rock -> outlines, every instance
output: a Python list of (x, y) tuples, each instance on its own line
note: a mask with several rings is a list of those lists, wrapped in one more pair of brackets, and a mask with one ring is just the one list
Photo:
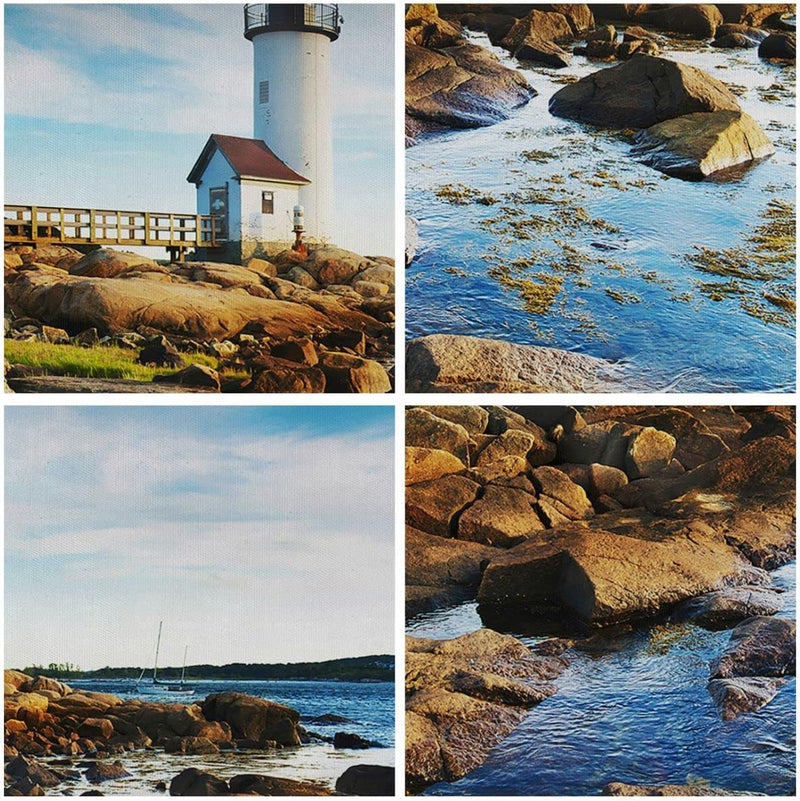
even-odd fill
[(206, 737), (174, 737), (168, 738), (164, 741), (164, 747), (165, 753), (176, 753), (196, 755), (219, 753), (220, 749), (216, 744)]
[(709, 4), (698, 5), (688, 4), (686, 5), (673, 5), (666, 8), (645, 11), (637, 16), (637, 21), (673, 32), (687, 34), (695, 38), (705, 39), (714, 38), (717, 27), (723, 23), (723, 17), (717, 6)]
[(406, 611), (408, 616), (446, 604), (452, 599), (461, 600), (467, 590), (476, 591), (481, 579), (481, 565), (501, 552), (497, 549), (472, 542), (445, 538), (429, 534), (407, 526), (405, 548), (405, 572), (407, 592)]
[(751, 26), (758, 26), (765, 22), (771, 16), (794, 12), (795, 8), (794, 4), (745, 4), (725, 3), (718, 6), (726, 23), (741, 23)]
[(304, 367), (292, 362), (279, 359), (270, 358), (259, 360), (259, 365), (254, 373), (252, 381), (248, 388), (250, 392), (267, 393), (323, 393), (326, 388), (326, 375), (317, 367)]
[(101, 782), (116, 779), (130, 777), (131, 775), (119, 760), (112, 763), (97, 761), (90, 767), (85, 772), (86, 779), (92, 782)]
[(514, 24), (500, 44), (513, 53), (521, 46), (526, 39), (531, 39), (541, 42), (547, 42), (556, 43), (568, 41), (573, 37), (573, 30), (566, 18), (562, 13), (544, 11), (534, 8)]
[(732, 632), (724, 653), (710, 664), (711, 679), (760, 676), (765, 677), (779, 677), (795, 674), (796, 623), (792, 620), (760, 616), (755, 616), (737, 625)]
[(493, 610), (507, 612), (539, 608), (550, 609), (555, 602), (586, 625), (601, 626), (652, 615), (681, 601), (732, 584), (746, 572), (747, 565), (737, 553), (706, 528), (695, 526), (682, 535), (676, 534), (662, 541), (653, 541), (597, 529), (589, 531), (579, 527), (564, 527), (543, 538), (533, 538), (493, 560), (484, 573), (478, 593), (479, 603)]
[(335, 786), (336, 792), (345, 795), (368, 796), (394, 796), (395, 771), (393, 767), (360, 764), (350, 766), (336, 781)]
[(566, 463), (557, 465), (558, 469), (565, 473), (571, 481), (583, 488), (593, 505), (601, 496), (611, 496), (628, 483), (628, 477), (623, 470), (613, 467), (596, 463), (587, 465)]
[[(541, 466), (532, 471), (532, 480), (538, 494), (537, 507), (544, 513), (545, 521), (554, 526), (563, 521), (583, 520), (593, 516), (594, 510), (583, 488), (571, 481), (565, 473), (552, 466)], [(554, 514), (558, 520), (553, 520)]]
[(371, 257), (377, 262), (373, 265), (365, 268), (355, 275), (352, 284), (359, 281), (382, 284), (394, 291), (396, 280), (394, 260), (387, 257)]
[(664, 469), (670, 464), (675, 448), (675, 438), (669, 434), (650, 427), (645, 427), (634, 432), (629, 436), (627, 450), (625, 456), (625, 471), (631, 480), (647, 477)]
[(374, 264), (373, 262), (353, 252), (334, 247), (325, 247), (316, 249), (310, 253), (303, 266), (306, 271), (317, 281), (322, 285), (348, 283), (350, 279), (362, 270)]
[(524, 430), (509, 429), (496, 437), (480, 450), (477, 456), (476, 464), (480, 467), (489, 465), (507, 457), (516, 456), (526, 460), (531, 451), (533, 456), (532, 462), (537, 465), (550, 460), (555, 454), (555, 443), (547, 443), (552, 446), (552, 451), (545, 453), (544, 458), (539, 458), (543, 450), (544, 438), (538, 441), (535, 435)]
[(569, 66), (571, 59), (571, 55), (555, 44), (528, 35), (514, 52), (514, 57), (520, 61), (528, 61), (556, 68), (561, 68)]
[(428, 412), (442, 419), (461, 425), (470, 435), (482, 434), (486, 431), (489, 420), (489, 412), (478, 406), (429, 406), (424, 407)]
[(488, 485), (482, 496), (462, 512), (458, 520), (457, 529), (457, 538), (500, 548), (509, 548), (522, 542), (534, 531), (540, 531), (546, 528), (532, 506), (535, 498), (522, 490)]
[(604, 787), (602, 794), (609, 796), (662, 796), (671, 797), (694, 796), (726, 796), (749, 795), (749, 793), (709, 787), (705, 785), (634, 785), (617, 782), (611, 782)]
[(758, 54), (760, 58), (768, 59), (789, 60), (795, 60), (796, 56), (796, 37), (794, 33), (774, 33), (766, 37), (759, 45)]
[(85, 255), (69, 267), (69, 274), (77, 276), (105, 278), (112, 278), (131, 273), (155, 272), (164, 274), (168, 274), (169, 270), (146, 257), (127, 252), (107, 249), (99, 249)]
[(665, 120), (697, 112), (740, 111), (738, 100), (724, 84), (696, 68), (658, 57), (642, 55), (615, 67), (601, 70), (563, 87), (550, 99), (549, 108), (552, 114), (601, 126), (616, 128), (648, 128)]
[(584, 54), (587, 58), (599, 60), (612, 60), (616, 58), (618, 53), (619, 47), (616, 42), (608, 42), (597, 40), (588, 42)]
[(379, 362), (342, 353), (324, 352), (319, 355), (319, 367), (325, 375), (326, 382), (325, 393), (386, 393), (392, 390), (390, 379), (386, 371)]
[(405, 448), (405, 484), (409, 485), (437, 479), (443, 476), (463, 471), (466, 467), (456, 456), (444, 450), (432, 448), (424, 448), (409, 446)]
[(526, 346), (475, 337), (437, 334), (409, 341), (406, 352), (407, 392), (580, 392), (597, 391), (606, 384), (601, 372), (609, 365), (602, 360), (574, 353), (541, 347)]
[(405, 221), (405, 263), (407, 267), (415, 258), (419, 245), (419, 226), (417, 221), (410, 216), (406, 216)]
[[(491, 748), (507, 736), (520, 721), (526, 708), (555, 691), (549, 681), (564, 669), (566, 662), (547, 657), (536, 657), (518, 640), (485, 629), (447, 641), (407, 639), (406, 682), (406, 773), (408, 789), (411, 793), (437, 780), (454, 781), (482, 763)], [(492, 697), (490, 701), (481, 699), (482, 695)]]
[(320, 289), (320, 284), (309, 272), (299, 265), (295, 265), (288, 271), (284, 275), (285, 279), (308, 289), (315, 290)]
[(600, 26), (586, 35), (586, 42), (597, 41), (612, 43), (616, 41), (617, 35), (615, 27), (609, 24), (609, 25)]
[(303, 337), (275, 344), (271, 348), (271, 352), (273, 356), (305, 366), (314, 367), (319, 361), (319, 357), (312, 341), (308, 337)]
[(277, 272), (275, 268), (263, 270), (256, 269), (258, 264), (272, 266), (267, 262), (257, 259), (250, 259), (247, 264), (253, 264), (255, 267), (247, 267), (231, 264), (212, 262), (193, 262), (189, 267), (192, 280), (196, 282), (204, 282), (217, 285), (223, 288), (242, 287), (248, 287), (254, 285), (261, 285), (264, 277), (273, 277)]
[(444, 128), (470, 128), (493, 124), (508, 118), (514, 109), (528, 102), (536, 93), (522, 74), (502, 66), (494, 55), (476, 45), (460, 44), (436, 52), (412, 45), (406, 46), (406, 113), (425, 127)]
[(496, 13), (492, 11), (479, 11), (475, 13), (466, 13), (461, 15), (461, 22), (467, 29), (486, 32), (492, 45), (498, 45), (517, 21), (517, 17), (509, 13)]
[(435, 4), (412, 4), (407, 12), (405, 21), (406, 37), (406, 43), (428, 48), (438, 48), (451, 46), (457, 42), (461, 33), (460, 28), (456, 25), (439, 17)]
[(466, 429), (460, 424), (438, 416), (425, 407), (416, 407), (407, 410), (405, 415), (406, 435), (406, 446), (431, 447), (446, 451), (459, 459), (464, 467), (468, 467), (470, 463), (469, 452), (470, 436)]
[(11, 685), (17, 690), (24, 692), (28, 690), (34, 680), (28, 675), (19, 671), (6, 669), (4, 672), (4, 683), (7, 685)]
[(147, 343), (141, 350), (137, 359), (138, 363), (144, 365), (154, 365), (164, 367), (185, 367), (185, 362), (178, 352), (165, 336), (156, 336), (147, 341)]
[(714, 679), (708, 683), (708, 691), (714, 701), (720, 709), (722, 719), (727, 721), (735, 719), (739, 714), (759, 710), (773, 699), (786, 680), (773, 678), (753, 677), (751, 678)]
[(224, 780), (195, 768), (187, 768), (173, 778), (170, 783), (169, 792), (170, 796), (194, 796), (229, 795), (230, 791), (228, 785)]
[[(358, 311), (346, 308), (333, 298), (324, 304), (324, 313), (306, 304), (255, 297), (242, 289), (226, 290), (183, 282), (157, 283), (134, 277), (122, 281), (72, 276), (54, 276), (36, 271), (28, 271), (7, 286), (7, 308), (20, 315), (33, 315), (47, 324), (62, 327), (68, 331), (81, 331), (94, 326), (102, 334), (118, 334), (144, 328), (201, 340), (232, 339), (247, 327), (258, 325), (264, 335), (280, 340), (305, 336), (316, 330), (339, 331), (343, 329), (378, 334), (385, 327), (373, 318)], [(322, 295), (310, 295), (321, 303)]]
[(236, 739), (245, 738), (258, 741), (273, 740), (282, 745), (300, 745), (300, 740), (297, 730), (300, 715), (297, 711), (285, 705), (235, 692), (226, 692), (209, 695), (201, 705), (203, 714), (208, 721), (220, 721), (230, 724), (233, 735)]
[(716, 111), (718, 112), (689, 114), (660, 123), (636, 134), (633, 153), (640, 161), (662, 172), (677, 177), (697, 180), (724, 170), (764, 158), (774, 153), (774, 147), (756, 121), (744, 112)]
[(173, 384), (190, 387), (207, 389), (219, 393), (221, 388), (219, 376), (216, 370), (205, 365), (197, 364), (192, 364), (174, 374), (154, 376), (153, 381), (164, 384)]
[(76, 730), (79, 735), (88, 739), (95, 740), (101, 740), (108, 739), (114, 735), (114, 726), (110, 721), (104, 718), (87, 718), (78, 726)]
[(784, 604), (781, 596), (769, 587), (753, 586), (727, 588), (692, 599), (680, 607), (676, 613), (679, 619), (688, 620), (705, 628), (713, 630), (729, 628), (750, 617), (758, 615), (763, 616), (773, 615), (783, 610)]
[(358, 735), (352, 733), (342, 732), (335, 732), (333, 744), (335, 749), (367, 749), (372, 747), (372, 743)]
[(56, 328), (45, 325), (42, 326), (41, 337), (42, 341), (52, 344), (70, 344), (70, 339), (66, 331), (60, 328)]
[(737, 32), (729, 33), (721, 37), (718, 31), (717, 37), (711, 44), (712, 47), (727, 49), (751, 49), (759, 46), (759, 40), (752, 38), (743, 33)]
[(243, 267), (259, 276), (269, 276), (273, 277), (277, 276), (278, 272), (276, 265), (264, 259), (256, 257), (251, 257), (244, 262)]
[(251, 774), (236, 775), (230, 779), (230, 794), (239, 795), (288, 796), (319, 796), (332, 795), (328, 788), (313, 782), (299, 781), (285, 778)]
[(472, 503), (478, 495), (479, 485), (466, 477), (455, 475), (448, 475), (434, 481), (423, 482), (406, 488), (406, 523), (415, 528), (442, 537), (450, 537), (455, 535), (454, 527), (458, 516), (466, 506)]
[(7, 776), (17, 779), (26, 779), (30, 781), (32, 785), (38, 785), (41, 787), (54, 787), (61, 782), (61, 777), (55, 772), (44, 767), (33, 760), (22, 756), (18, 756), (13, 758), (5, 764), (5, 772)]

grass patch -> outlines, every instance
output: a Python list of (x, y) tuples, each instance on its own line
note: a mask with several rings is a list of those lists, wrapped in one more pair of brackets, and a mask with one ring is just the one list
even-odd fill
[[(11, 364), (19, 364), (41, 369), (52, 375), (79, 377), (132, 380), (150, 382), (155, 375), (172, 373), (178, 371), (144, 366), (135, 362), (139, 352), (114, 346), (99, 346), (88, 348), (71, 345), (58, 345), (42, 342), (30, 342), (5, 339), (5, 357)], [(198, 364), (218, 369), (218, 359), (202, 354), (180, 354), (187, 364)]]

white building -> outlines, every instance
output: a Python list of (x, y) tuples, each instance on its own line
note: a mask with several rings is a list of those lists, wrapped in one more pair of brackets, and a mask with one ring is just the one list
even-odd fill
[(224, 259), (237, 261), (248, 258), (255, 253), (271, 253), (290, 247), (294, 241), (293, 228), (293, 209), (299, 202), (299, 191), (310, 182), (282, 161), (260, 140), (212, 134), (186, 180), (195, 184), (197, 193), (197, 214), (215, 214), (217, 239), (225, 242)]

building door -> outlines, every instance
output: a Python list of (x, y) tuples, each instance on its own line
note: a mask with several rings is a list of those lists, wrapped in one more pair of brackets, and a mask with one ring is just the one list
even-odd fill
[(209, 189), (209, 204), (210, 212), (215, 218), (216, 239), (220, 240), (228, 240), (228, 234), (229, 225), (228, 216), (228, 192), (227, 185), (220, 187), (213, 187)]

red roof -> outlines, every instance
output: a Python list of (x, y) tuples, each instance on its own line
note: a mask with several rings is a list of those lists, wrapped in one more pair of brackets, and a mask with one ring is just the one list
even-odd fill
[(200, 156), (188, 176), (187, 181), (197, 184), (216, 150), (220, 150), (229, 162), (239, 177), (276, 181), (297, 184), (308, 184), (312, 182), (293, 170), (276, 156), (262, 140), (213, 134), (209, 138)]

